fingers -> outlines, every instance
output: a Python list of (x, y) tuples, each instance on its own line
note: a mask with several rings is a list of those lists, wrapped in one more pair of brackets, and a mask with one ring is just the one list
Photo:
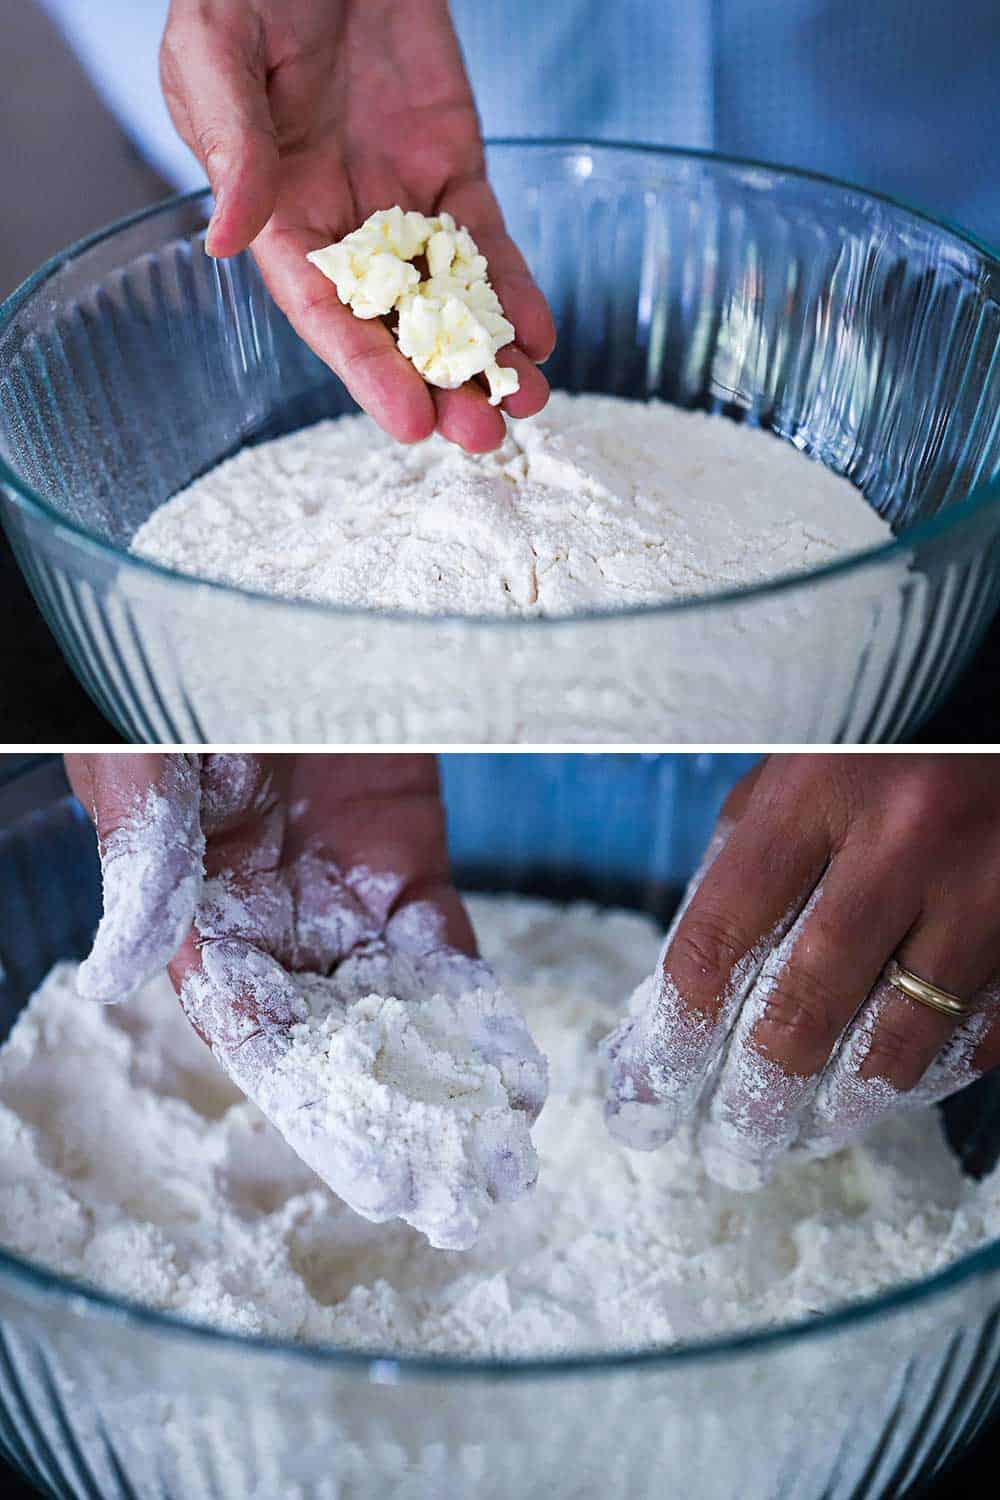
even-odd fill
[(993, 925), (966, 924), (967, 905), (949, 919), (943, 913), (917, 925), (897, 950), (897, 961), (921, 977), (971, 1001), (968, 1019), (952, 1019), (904, 996), (883, 974), (832, 1060), (815, 1096), (800, 1142), (812, 1154), (823, 1156), (836, 1152), (892, 1110), (935, 1102), (969, 1083), (1000, 1059), (1000, 994), (995, 977), (1000, 970), (1000, 955), (994, 942), (957, 939), (959, 933), (990, 933)]
[(274, 208), (278, 177), (278, 148), (268, 100), (266, 63), (250, 10), (237, 9), (223, 17), (203, 18), (200, 7), (183, 0), (174, 0), (161, 48), (160, 63), (162, 88), (176, 128), (204, 167), (217, 200), (205, 242), (208, 254), (228, 257), (246, 248), (266, 224)]
[(740, 1189), (757, 1188), (767, 1179), (779, 1159), (795, 1143), (822, 1074), (840, 1038), (868, 996), (886, 961), (910, 925), (918, 895), (902, 881), (886, 882), (883, 871), (871, 868), (862, 850), (847, 846), (835, 856), (819, 887), (785, 939), (768, 958), (742, 1009), (698, 1136), (708, 1173), (723, 1185)]
[(720, 822), (724, 820), (734, 824), (748, 811), (754, 791), (767, 766), (769, 758), (765, 756), (738, 780), (726, 797), (720, 815)]
[[(506, 431), (500, 408), (490, 406), (485, 388), (472, 381), (454, 391), (429, 387), (399, 350), (389, 329), (378, 319), (362, 320), (340, 302), (335, 287), (305, 259), (307, 251), (329, 241), (326, 231), (287, 228), (276, 222), (259, 239), (254, 250), (266, 282), (299, 334), (342, 379), (356, 402), (399, 442), (423, 441), (437, 428), (444, 437), (472, 453), (493, 451), (503, 441)], [(498, 363), (518, 369), (522, 388), (502, 403), (503, 410), (516, 417), (528, 416), (542, 409), (550, 391), (544, 376), (521, 351), (509, 347), (499, 352)]]
[(787, 932), (814, 889), (829, 856), (829, 835), (820, 818), (802, 819), (791, 796), (786, 805), (767, 794), (762, 780), (747, 812), (720, 845), (668, 941), (661, 972), (655, 977), (641, 1012), (625, 1033), (608, 1040), (612, 1056), (609, 1128), (629, 1143), (649, 1150), (671, 1137), (683, 1120), (691, 1117), (719, 1062), (727, 1036), (769, 953)]
[(917, 1084), (904, 1092), (876, 1073), (865, 1078), (863, 1070), (887, 1004), (892, 1004), (896, 991), (885, 979), (879, 982), (856, 1021), (846, 1035), (819, 1085), (798, 1144), (812, 1156), (826, 1157), (842, 1149), (892, 1111), (933, 1105), (971, 1083), (1000, 1063), (1000, 989), (995, 982), (974, 997), (971, 1016), (953, 1027)]
[(265, 811), (274, 801), (279, 770), (284, 757), (252, 754), (204, 754), (201, 758), (201, 821), (206, 837), (217, 841), (245, 825), (248, 819)]
[(192, 935), (170, 965), (170, 973), (190, 1023), (222, 1063), (239, 1088), (259, 1102), (267, 1079), (290, 1046), (292, 1026), (306, 1018), (307, 1010), (292, 979), (275, 958), (249, 943), (235, 938), (212, 939), (196, 944)]
[(307, 852), (334, 866), (381, 928), (391, 923), (394, 942), (405, 942), (411, 951), (430, 951), (444, 945), (475, 956), (476, 944), (470, 921), (451, 879), (445, 821), (435, 757), (415, 754), (343, 755), (302, 757), (295, 794), (309, 799), (309, 820), (289, 829), (288, 854), (294, 860)]
[(458, 223), (468, 228), (488, 263), (490, 279), (508, 319), (514, 325), (517, 345), (531, 361), (542, 362), (552, 353), (556, 338), (555, 326), (546, 301), (534, 280), (521, 253), (507, 233), (496, 198), (484, 178), (472, 177), (450, 187), (442, 197), (439, 208), (452, 214)]
[[(442, 436), (470, 453), (483, 453), (495, 450), (503, 441), (506, 435), (506, 428), (500, 408), (489, 404), (486, 391), (474, 381), (454, 390), (433, 389), (432, 397), (436, 414), (436, 428)], [(507, 397), (504, 403), (505, 408), (509, 401), (516, 398)]]
[(103, 913), (90, 954), (79, 970), (78, 989), (82, 996), (107, 1003), (126, 999), (166, 965), (181, 945), (192, 921), (201, 890), (204, 844), (199, 821), (200, 795), (198, 758), (181, 755), (95, 755), (66, 757), (73, 788), (95, 820), (100, 847), (103, 893)]
[(518, 391), (504, 399), (500, 406), (508, 416), (518, 419), (529, 417), (542, 410), (549, 398), (550, 390), (548, 380), (522, 350), (513, 345), (500, 350), (496, 361), (502, 366), (517, 370), (520, 383)]
[[(629, 1003), (632, 1014), (601, 1042), (601, 1051), (607, 1063), (608, 1073), (604, 1113), (609, 1132), (635, 1149), (653, 1149), (667, 1140), (679, 1124), (680, 1109), (672, 1083), (676, 1069), (659, 1077), (651, 1034), (654, 1029), (656, 1012), (661, 1005), (665, 960), (677, 931), (708, 872), (723, 849), (734, 825), (727, 819), (720, 819), (701, 861), (689, 883), (665, 939), (656, 972), (639, 986)], [(661, 1040), (662, 1051), (669, 1053), (673, 1037), (669, 1029)], [(680, 1058), (673, 1059), (680, 1068)]]
[(401, 442), (412, 443), (429, 437), (437, 419), (431, 391), (411, 363), (401, 354), (389, 329), (378, 319), (362, 320), (340, 302), (335, 286), (306, 260), (307, 252), (330, 242), (324, 230), (273, 222), (258, 239), (253, 250), (267, 286), (299, 334), (344, 383), (354, 400), (389, 434)]
[[(1000, 942), (976, 940), (978, 934), (992, 935), (992, 925), (964, 924), (965, 912), (951, 912), (941, 906), (918, 923), (906, 940), (894, 951), (897, 963), (930, 983), (967, 1000), (981, 992), (1000, 969)], [(881, 1078), (902, 1092), (915, 1088), (958, 1025), (956, 1020), (914, 1001), (890, 984), (860, 1072), (863, 1079)]]

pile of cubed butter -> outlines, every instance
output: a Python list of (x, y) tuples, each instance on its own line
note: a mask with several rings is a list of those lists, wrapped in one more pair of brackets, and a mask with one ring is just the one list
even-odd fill
[[(432, 217), (396, 206), (373, 213), (362, 226), (329, 246), (310, 252), (307, 258), (335, 284), (339, 298), (362, 320), (397, 313), (395, 335), (400, 349), (429, 384), (452, 390), (480, 372), (486, 376), (492, 405), (520, 389), (516, 370), (497, 365), (496, 353), (516, 337), (487, 275), (488, 266), (470, 233), (445, 212)], [(414, 261), (423, 256), (428, 273), (424, 278)]]

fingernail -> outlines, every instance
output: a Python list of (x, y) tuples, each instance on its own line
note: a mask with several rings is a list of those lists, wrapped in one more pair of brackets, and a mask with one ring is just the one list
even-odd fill
[(216, 252), (213, 246), (213, 239), (218, 230), (224, 198), (224, 194), (221, 190), (215, 194), (215, 204), (206, 232), (204, 244), (205, 253), (216, 259)]

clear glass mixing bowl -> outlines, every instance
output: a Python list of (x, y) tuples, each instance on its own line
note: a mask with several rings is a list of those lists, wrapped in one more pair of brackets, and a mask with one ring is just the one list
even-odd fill
[[(641, 1353), (522, 1363), (475, 1363), (309, 1348), (217, 1333), (95, 1293), (0, 1252), (0, 1451), (51, 1496), (111, 1500), (158, 1496), (165, 1500), (441, 1500), (581, 1500), (586, 1497), (788, 1500), (896, 1500), (966, 1447), (1000, 1403), (1000, 1241), (916, 1285), (792, 1327)], [(448, 763), (445, 782), (461, 878), (480, 885), (622, 900), (665, 914), (703, 839), (734, 768), (731, 757), (616, 757), (510, 760), (499, 774), (518, 778), (517, 796), (482, 800), (490, 758)], [(53, 961), (85, 952), (100, 905), (93, 835), (53, 761), (38, 761), (0, 786), (0, 1037)], [(998, 1091), (979, 1085), (958, 1099), (949, 1128), (965, 1162), (976, 1164), (1000, 1121)], [(645, 809), (647, 862), (634, 856), (636, 810)], [(598, 803), (603, 811), (603, 839), (580, 837)]]
[(75, 671), (103, 711), (128, 739), (218, 742), (713, 742), (876, 741), (902, 738), (935, 707), (974, 646), (999, 601), (1000, 267), (992, 253), (965, 235), (869, 193), (822, 179), (711, 156), (635, 147), (511, 141), (490, 148), (490, 169), (510, 225), (553, 305), (560, 339), (549, 369), (554, 386), (668, 400), (764, 426), (852, 480), (897, 532), (898, 541), (804, 576), (688, 602), (560, 620), (494, 620), (364, 613), (269, 598), (190, 579), (126, 555), (128, 541), (157, 504), (241, 446), (351, 408), (342, 385), (297, 339), (266, 293), (248, 255), (220, 264), (202, 254), (210, 198), (197, 193), (118, 224), (55, 258), (12, 296), (0, 313), (0, 510), (25, 575)]

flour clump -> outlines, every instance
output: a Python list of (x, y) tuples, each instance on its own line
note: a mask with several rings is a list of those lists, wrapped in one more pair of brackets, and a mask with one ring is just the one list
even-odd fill
[(495, 453), (471, 457), (436, 435), (412, 446), (396, 444), (363, 415), (324, 422), (240, 452), (164, 503), (137, 531), (131, 550), (166, 566), (255, 591), (358, 608), (475, 615), (555, 615), (656, 603), (754, 583), (813, 567), (889, 540), (891, 531), (848, 482), (769, 434), (717, 417), (613, 397), (556, 393), (541, 414), (509, 426), (506, 440)]

